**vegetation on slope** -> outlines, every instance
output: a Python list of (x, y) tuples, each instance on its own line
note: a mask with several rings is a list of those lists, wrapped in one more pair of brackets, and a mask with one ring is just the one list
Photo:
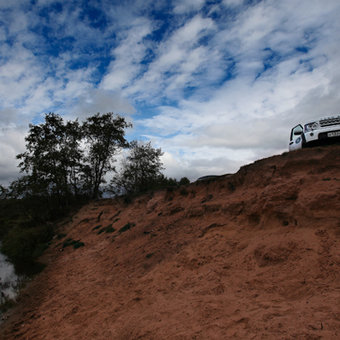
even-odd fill
[[(61, 116), (51, 113), (45, 115), (45, 122), (37, 125), (30, 124), (26, 140), (26, 151), (16, 156), (20, 161), (19, 167), (23, 175), (7, 188), (0, 186), (0, 239), (2, 243), (1, 250), (15, 266), (17, 273), (33, 274), (43, 267), (36, 261), (49, 244), (56, 231), (55, 224), (72, 211), (91, 199), (100, 199), (105, 191), (110, 191), (117, 195), (126, 195), (126, 202), (133, 195), (167, 186), (178, 186), (176, 179), (167, 178), (162, 174), (161, 149), (155, 149), (148, 143), (134, 141), (130, 143), (125, 139), (125, 130), (132, 126), (123, 117), (109, 113), (88, 117), (81, 125), (78, 120), (65, 122)], [(130, 150), (118, 173), (114, 166), (118, 153), (124, 148)], [(109, 187), (105, 187), (105, 175), (109, 172), (115, 174)], [(180, 183), (188, 183), (189, 179), (183, 178)]]

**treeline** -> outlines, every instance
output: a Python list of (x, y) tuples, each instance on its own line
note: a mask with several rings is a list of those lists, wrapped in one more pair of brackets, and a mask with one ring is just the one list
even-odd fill
[[(131, 128), (131, 123), (127, 122), (124, 117), (110, 113), (93, 115), (81, 123), (77, 120), (66, 121), (56, 113), (45, 114), (45, 122), (35, 125), (31, 123), (26, 139), (26, 151), (17, 156), (22, 176), (10, 184), (8, 188), (0, 187), (0, 238), (2, 245), (1, 251), (13, 262), (18, 272), (31, 273), (40, 269), (36, 261), (48, 244), (55, 232), (54, 223), (68, 213), (91, 199), (101, 198), (104, 192), (119, 195), (133, 195), (160, 188), (190, 183), (185, 177), (180, 182), (162, 175), (163, 165), (161, 161), (162, 151), (152, 147), (150, 142), (145, 143), (134, 141), (129, 143), (125, 137), (126, 129)], [(116, 168), (118, 156), (123, 159)], [(111, 174), (111, 179), (107, 184), (107, 178)]]

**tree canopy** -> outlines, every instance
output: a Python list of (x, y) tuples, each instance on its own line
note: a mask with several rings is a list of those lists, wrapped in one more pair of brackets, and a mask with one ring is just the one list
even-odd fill
[(88, 152), (85, 158), (87, 165), (87, 175), (89, 175), (92, 191), (92, 197), (96, 199), (99, 195), (99, 187), (104, 181), (103, 176), (109, 171), (114, 169), (113, 162), (115, 161), (113, 157), (119, 148), (128, 147), (128, 144), (124, 137), (125, 131), (126, 128), (131, 126), (131, 124), (127, 123), (123, 117), (117, 116), (115, 117), (111, 112), (103, 115), (98, 114), (88, 118), (84, 124), (83, 129), (85, 138), (88, 143)]
[(19, 166), (22, 172), (26, 173), (25, 177), (20, 179), (16, 184), (16, 189), (24, 194), (43, 196), (55, 196), (67, 202), (67, 197), (76, 196), (80, 194), (96, 198), (100, 197), (100, 186), (104, 181), (104, 177), (107, 172), (113, 169), (114, 158), (119, 148), (123, 148), (128, 146), (125, 136), (125, 129), (131, 126), (123, 117), (109, 113), (101, 115), (99, 113), (86, 119), (82, 125), (77, 120), (64, 122), (63, 118), (55, 113), (45, 114), (45, 122), (37, 125), (30, 124), (26, 140), (26, 151), (16, 157), (21, 160)]
[(114, 192), (120, 194), (142, 193), (155, 187), (162, 181), (164, 177), (160, 171), (163, 169), (161, 159), (162, 153), (161, 149), (152, 148), (150, 141), (145, 143), (134, 141), (130, 143), (129, 155), (123, 160), (121, 171), (111, 180), (111, 186)]

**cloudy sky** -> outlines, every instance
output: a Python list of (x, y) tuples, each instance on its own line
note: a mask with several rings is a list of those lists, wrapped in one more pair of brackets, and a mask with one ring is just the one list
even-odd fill
[(97, 0), (0, 0), (0, 183), (5, 184), (18, 176), (15, 155), (24, 150), (24, 137), (30, 122), (39, 123), (47, 112), (55, 112), (67, 117), (80, 119), (98, 112), (114, 112), (123, 114), (133, 122), (134, 128), (128, 132), (128, 139), (151, 140), (154, 146), (163, 148), (167, 176), (194, 178), (203, 175), (235, 172), (241, 165), (287, 150), (290, 128), (298, 123), (321, 116), (339, 114), (340, 107), (340, 0), (137, 0), (133, 1)]

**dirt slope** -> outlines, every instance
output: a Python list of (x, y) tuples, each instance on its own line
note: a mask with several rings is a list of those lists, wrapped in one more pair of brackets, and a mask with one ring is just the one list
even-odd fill
[(198, 183), (173, 191), (163, 191), (137, 198), (128, 205), (121, 200), (106, 200), (95, 202), (81, 209), (64, 228), (67, 237), (84, 242), (85, 246), (75, 249), (70, 246), (61, 251), (60, 241), (56, 240), (46, 255), (47, 267), (26, 289), (14, 314), (2, 325), (2, 339), (258, 339), (340, 339), (340, 145), (295, 152), (262, 160), (242, 168), (237, 174), (222, 177), (215, 181)]

